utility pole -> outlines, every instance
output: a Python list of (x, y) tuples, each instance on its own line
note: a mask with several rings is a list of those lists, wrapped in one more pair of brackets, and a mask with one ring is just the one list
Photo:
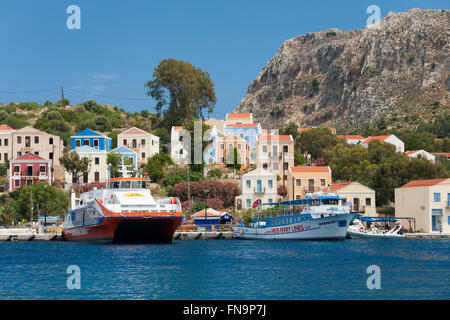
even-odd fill
[(33, 219), (33, 198), (32, 185), (30, 188), (30, 223), (32, 223)]

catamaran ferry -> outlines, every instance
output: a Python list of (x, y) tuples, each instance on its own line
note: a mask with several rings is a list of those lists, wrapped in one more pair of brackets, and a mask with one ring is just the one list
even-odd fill
[(81, 194), (78, 199), (73, 192), (71, 198), (71, 208), (66, 214), (62, 234), (64, 240), (70, 240), (96, 242), (171, 242), (175, 231), (182, 221), (183, 215), (179, 198), (167, 198), (155, 200), (147, 188), (147, 182), (145, 178), (124, 177), (111, 179), (107, 182), (106, 189), (97, 189)]
[(282, 210), (270, 211), (263, 213), (259, 213), (248, 226), (244, 226), (243, 220), (240, 225), (233, 226), (233, 236), (237, 238), (246, 239), (260, 239), (307, 240), (330, 240), (345, 239), (348, 227), (352, 221), (362, 214), (359, 212), (351, 212), (350, 204), (345, 204), (345, 200), (334, 195), (324, 195), (322, 193), (308, 194), (305, 199), (296, 200), (277, 203), (267, 203), (262, 205), (279, 206), (287, 207)]

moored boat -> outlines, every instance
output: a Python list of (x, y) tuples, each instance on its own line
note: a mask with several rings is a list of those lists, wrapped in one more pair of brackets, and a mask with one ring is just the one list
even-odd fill
[(147, 187), (147, 182), (145, 178), (124, 177), (111, 179), (107, 182), (106, 189), (95, 189), (81, 194), (78, 200), (72, 192), (71, 203), (71, 209), (67, 211), (63, 227), (62, 236), (64, 240), (75, 241), (102, 242), (171, 242), (175, 231), (182, 221), (183, 215), (179, 199), (175, 198), (154, 199)]
[(264, 205), (277, 206), (282, 206), (286, 209), (273, 211), (269, 209), (265, 213), (261, 213), (246, 227), (242, 220), (240, 225), (233, 226), (233, 237), (243, 239), (256, 239), (260, 240), (264, 239), (271, 240), (279, 239), (286, 240), (345, 240), (347, 229), (351, 222), (361, 214), (360, 212), (351, 212), (350, 206), (344, 203), (345, 199), (340, 198), (334, 195), (324, 195), (320, 193), (312, 195), (304, 199), (274, 203), (269, 203)]
[[(347, 232), (348, 236), (353, 239), (391, 239), (406, 238), (402, 233), (403, 228), (401, 224), (396, 222), (393, 218), (381, 218), (376, 219), (368, 218), (363, 218), (354, 220), (352, 224), (348, 227)], [(387, 222), (393, 221), (397, 223), (392, 228), (378, 228), (374, 227), (370, 228), (366, 228), (362, 222), (363, 220), (371, 222)]]

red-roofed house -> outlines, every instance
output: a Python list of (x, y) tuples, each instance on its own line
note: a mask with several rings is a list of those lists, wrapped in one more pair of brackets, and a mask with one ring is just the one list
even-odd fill
[(226, 124), (227, 126), (231, 124), (249, 124), (253, 123), (253, 117), (252, 113), (227, 113), (226, 116)]
[(256, 168), (260, 168), (271, 171), (276, 174), (287, 180), (287, 170), (294, 165), (294, 138), (290, 135), (279, 135), (271, 134), (269, 135), (258, 135), (256, 143)]
[(353, 145), (359, 144), (365, 140), (366, 140), (366, 138), (362, 136), (358, 135), (337, 135), (337, 138), (341, 139), (345, 139), (348, 144), (355, 144)]
[[(415, 222), (416, 230), (421, 232), (432, 233), (437, 232), (450, 233), (450, 178), (440, 178), (442, 179), (420, 180), (411, 181), (399, 188), (395, 188), (395, 217), (415, 217)], [(408, 227), (408, 223), (401, 222), (406, 227)]]
[(39, 156), (32, 153), (28, 153), (10, 161), (10, 192), (18, 189), (23, 186), (37, 184), (41, 182), (46, 182), (50, 184), (52, 179), (50, 171), (51, 167), (51, 161), (43, 158)]
[(138, 165), (146, 163), (148, 158), (154, 155), (159, 153), (159, 137), (147, 132), (147, 131), (134, 127), (121, 133), (117, 136), (118, 148), (122, 146), (136, 152)]
[(450, 153), (430, 153), (436, 157), (447, 157), (448, 160), (450, 160)]
[(375, 191), (367, 186), (363, 185), (358, 182), (341, 182), (339, 183), (335, 183), (328, 187), (324, 189), (324, 192), (329, 192), (334, 193), (338, 196), (345, 199), (344, 203), (345, 202), (350, 202), (352, 205), (352, 209), (356, 211), (360, 211), (361, 210), (365, 212), (364, 214), (370, 216), (376, 216), (376, 198)]
[(287, 184), (288, 200), (293, 200), (304, 198), (306, 193), (310, 193), (314, 192), (323, 191), (327, 187), (329, 187), (332, 183), (332, 174), (330, 166), (293, 166), (288, 169)]
[(435, 162), (435, 156), (423, 150), (413, 150), (411, 151), (406, 151), (405, 154), (406, 155), (411, 158), (416, 158), (420, 156), (430, 161)]
[(389, 143), (395, 146), (397, 152), (404, 152), (404, 143), (398, 138), (394, 135), (382, 135), (380, 136), (371, 136), (362, 142), (361, 143), (363, 146), (367, 148), (370, 142), (374, 140), (377, 140), (385, 143)]
[(0, 125), (0, 163), (4, 163), (12, 158), (12, 134), (15, 130), (9, 126), (7, 125)]

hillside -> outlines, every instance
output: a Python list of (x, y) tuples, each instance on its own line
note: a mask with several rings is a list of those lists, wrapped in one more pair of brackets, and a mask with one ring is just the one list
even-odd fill
[(283, 43), (278, 52), (268, 63), (255, 80), (249, 85), (247, 94), (236, 108), (235, 112), (253, 112), (256, 119), (266, 126), (276, 126), (293, 122), (301, 126), (315, 126), (324, 124), (341, 129), (353, 128), (381, 119), (386, 120), (389, 128), (414, 128), (421, 122), (430, 122), (438, 116), (448, 114), (450, 82), (450, 40), (450, 10), (425, 10), (413, 9), (404, 13), (391, 13), (381, 21), (380, 30), (365, 28), (361, 30), (345, 31), (334, 29), (299, 36), (288, 40)]

